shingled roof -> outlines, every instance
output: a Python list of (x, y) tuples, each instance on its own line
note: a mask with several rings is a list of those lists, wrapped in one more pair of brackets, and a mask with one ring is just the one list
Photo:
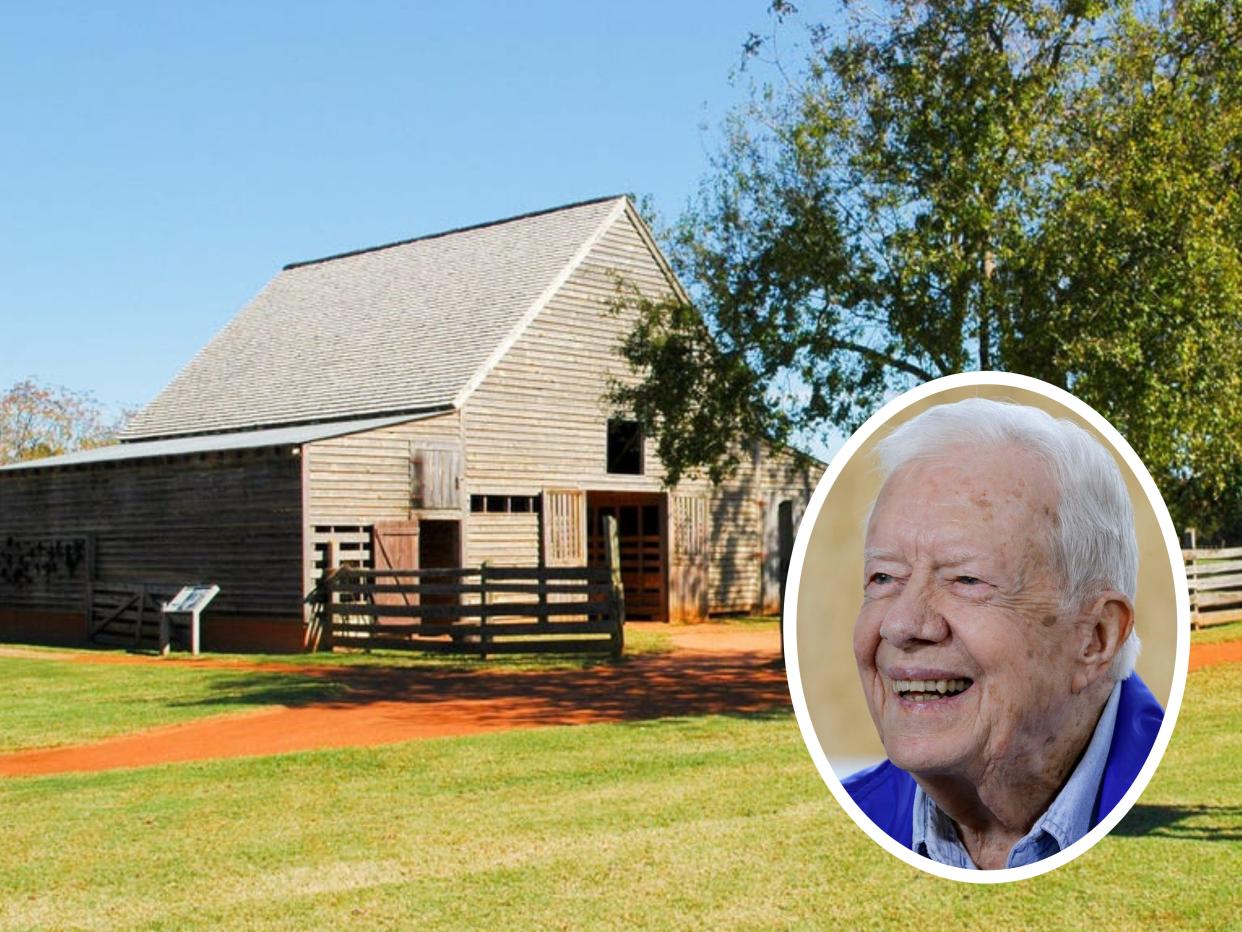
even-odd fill
[(624, 197), (613, 197), (287, 266), (208, 344), (132, 422), (122, 438), (127, 441), (458, 407), (628, 204)]

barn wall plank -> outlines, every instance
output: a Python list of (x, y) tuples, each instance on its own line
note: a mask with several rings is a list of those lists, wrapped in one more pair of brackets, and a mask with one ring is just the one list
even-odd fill
[[(0, 473), (0, 541), (92, 539), (95, 578), (102, 579), (176, 583), (209, 582), (222, 586), (211, 612), (301, 615), (301, 462), (289, 447), (100, 464), (80, 467)], [(55, 573), (33, 584), (0, 577), (0, 608), (77, 610), (83, 606), (90, 569), (83, 565), (74, 573)]]
[(478, 566), (486, 562), (502, 566), (539, 566), (539, 515), (532, 513), (476, 513), (469, 516), (470, 530), (467, 543), (465, 563), (469, 566)]
[[(439, 416), (307, 444), (305, 448), (308, 459), (308, 525), (313, 526), (369, 524), (379, 521), (409, 520), (412, 514), (411, 452), (420, 448), (456, 453), (460, 463), (460, 419), (458, 411)], [(443, 517), (459, 517), (462, 503), (452, 508), (443, 483), (438, 483), (440, 507), (419, 511), (426, 514), (443, 513)]]

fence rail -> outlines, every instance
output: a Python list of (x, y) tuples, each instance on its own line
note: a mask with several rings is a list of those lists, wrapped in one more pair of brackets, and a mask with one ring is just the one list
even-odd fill
[(346, 566), (329, 571), (307, 598), (314, 607), (321, 649), (344, 646), (472, 654), (601, 652), (620, 657), (624, 643), (625, 599), (621, 582), (615, 520), (606, 527), (608, 565), (591, 567), (514, 567), (492, 566), (413, 569), (370, 569)]
[(1192, 629), (1242, 620), (1242, 547), (1217, 549), (1193, 549), (1183, 550), (1190, 595)]

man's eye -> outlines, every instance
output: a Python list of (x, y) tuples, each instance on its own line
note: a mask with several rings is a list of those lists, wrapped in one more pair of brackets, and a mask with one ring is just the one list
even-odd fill
[(979, 578), (967, 575), (961, 575), (955, 578), (955, 582), (965, 585), (972, 586), (982, 584), (983, 581)]
[(880, 572), (876, 572), (871, 575), (868, 580), (869, 584), (887, 585), (893, 581), (893, 577), (889, 574)]

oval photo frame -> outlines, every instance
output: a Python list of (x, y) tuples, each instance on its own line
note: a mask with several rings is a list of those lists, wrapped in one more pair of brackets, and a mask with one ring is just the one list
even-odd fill
[[(1177, 531), (1153, 479), (1130, 445), (1101, 415), (1066, 391), (1033, 378), (1003, 372), (974, 372), (944, 377), (918, 386), (888, 403), (852, 435), (833, 458), (813, 494), (799, 526), (789, 568), (783, 628), (789, 686), (801, 735), (820, 774), (840, 806), (882, 849), (910, 865), (935, 876), (969, 883), (1004, 883), (1042, 875), (1080, 856), (1108, 834), (1133, 807), (1160, 763), (1178, 717), (1188, 669), (1190, 616), (1186, 578)], [(869, 510), (881, 483), (869, 456), (876, 442), (899, 424), (936, 405), (955, 402), (971, 396), (1030, 405), (1078, 423), (1102, 441), (1116, 459), (1130, 491), (1140, 549), (1139, 586), (1136, 600), (1136, 625), (1144, 644), (1138, 670), (1166, 710), (1152, 749), (1135, 780), (1114, 809), (1078, 841), (1050, 857), (1026, 866), (993, 870), (969, 870), (932, 861), (899, 844), (864, 814), (843, 787), (841, 776), (884, 758), (862, 692), (852, 651), (852, 630), (861, 600), (862, 539)], [(1159, 619), (1175, 618), (1172, 630)]]

